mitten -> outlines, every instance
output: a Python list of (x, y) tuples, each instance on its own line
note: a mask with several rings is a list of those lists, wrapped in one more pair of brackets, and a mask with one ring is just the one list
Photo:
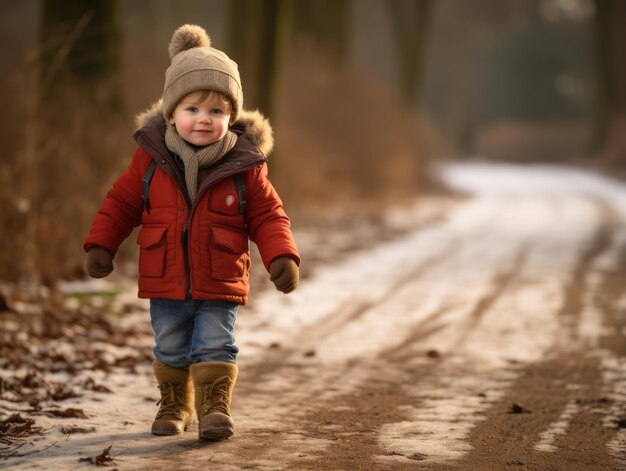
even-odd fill
[(87, 252), (86, 267), (87, 274), (94, 278), (103, 278), (110, 274), (113, 270), (112, 256), (107, 250), (101, 247), (95, 246)]
[(297, 263), (291, 258), (286, 256), (276, 257), (269, 265), (270, 279), (275, 285), (278, 290), (284, 293), (288, 293), (294, 290), (298, 287), (299, 279), (299, 269)]

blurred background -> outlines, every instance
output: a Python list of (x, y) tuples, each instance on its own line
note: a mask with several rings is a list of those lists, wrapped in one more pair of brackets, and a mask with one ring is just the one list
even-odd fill
[[(202, 25), (212, 37), (212, 44), (239, 63), (244, 90), (244, 108), (261, 110), (273, 123), (278, 147), (270, 159), (271, 177), (295, 221), (318, 220), (331, 214), (373, 214), (431, 192), (445, 191), (430, 173), (431, 164), (456, 158), (522, 162), (558, 162), (589, 167), (621, 176), (626, 168), (626, 3), (622, 0), (264, 0), (1, 0), (0, 33), (4, 46), (0, 56), (2, 105), (0, 132), (4, 164), (0, 170), (0, 281), (53, 280), (82, 276), (82, 242), (108, 188), (129, 163), (134, 144), (134, 116), (160, 97), (168, 60), (167, 45), (175, 28), (187, 22)], [(133, 259), (134, 244), (127, 243), (119, 256)]]

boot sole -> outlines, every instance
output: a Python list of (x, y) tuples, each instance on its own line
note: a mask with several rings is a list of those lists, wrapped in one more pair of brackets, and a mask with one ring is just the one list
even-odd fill
[(218, 441), (230, 438), (234, 434), (234, 430), (231, 428), (216, 428), (218, 427), (201, 430), (199, 433), (199, 439), (209, 441)]
[(184, 432), (185, 431), (167, 432), (151, 431), (151, 434), (157, 436), (169, 436), (178, 435)]
[(178, 435), (188, 431), (189, 426), (196, 422), (192, 420), (192, 422), (184, 426), (182, 430), (159, 430), (151, 429), (151, 433), (152, 435), (161, 436), (169, 436)]
[(188, 430), (188, 427), (186, 427), (182, 430), (171, 431), (167, 431), (151, 430), (151, 434), (158, 436), (170, 436), (182, 434)]

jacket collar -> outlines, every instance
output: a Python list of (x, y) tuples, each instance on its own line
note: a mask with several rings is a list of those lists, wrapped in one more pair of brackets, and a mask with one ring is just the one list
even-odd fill
[[(207, 187), (224, 178), (246, 170), (266, 161), (267, 155), (273, 149), (273, 141), (272, 130), (268, 121), (257, 111), (250, 112), (242, 110), (240, 119), (231, 126), (230, 130), (237, 134), (238, 138), (234, 148), (215, 164), (209, 167), (201, 169), (198, 176), (198, 195)], [(166, 146), (164, 137), (167, 124), (161, 112), (160, 101), (147, 110), (136, 117), (136, 123), (142, 126), (134, 132), (133, 136), (139, 146), (146, 150), (151, 157), (168, 173), (176, 180), (178, 185), (189, 200), (185, 184), (184, 173), (177, 164), (176, 159)]]

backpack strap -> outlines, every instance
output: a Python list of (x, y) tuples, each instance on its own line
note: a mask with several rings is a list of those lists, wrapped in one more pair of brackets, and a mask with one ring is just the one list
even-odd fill
[(239, 204), (238, 214), (245, 214), (246, 204), (245, 195), (246, 187), (243, 173), (238, 173), (233, 176), (235, 182)]
[(153, 178), (157, 163), (155, 160), (151, 160), (151, 161), (144, 175), (143, 180), (142, 205), (146, 210), (149, 215), (151, 208), (149, 200), (149, 189), (152, 178)]

